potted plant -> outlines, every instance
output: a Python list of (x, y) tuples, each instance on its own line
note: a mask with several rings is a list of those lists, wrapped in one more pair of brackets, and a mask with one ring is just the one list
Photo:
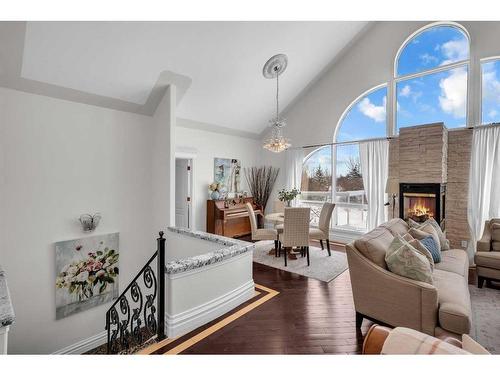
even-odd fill
[(287, 207), (291, 207), (291, 201), (297, 197), (301, 192), (295, 188), (294, 188), (290, 190), (283, 189), (278, 192), (278, 199), (286, 203)]

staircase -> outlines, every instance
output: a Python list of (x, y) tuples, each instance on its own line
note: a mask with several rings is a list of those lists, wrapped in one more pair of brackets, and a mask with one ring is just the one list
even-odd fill
[(109, 309), (106, 313), (107, 347), (107, 354), (113, 354), (127, 351), (155, 338), (160, 341), (166, 338), (165, 331), (165, 243), (164, 232), (160, 231), (157, 241), (157, 250)]

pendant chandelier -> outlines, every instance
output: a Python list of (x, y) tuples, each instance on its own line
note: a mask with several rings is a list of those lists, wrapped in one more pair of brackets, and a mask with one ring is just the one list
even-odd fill
[(286, 69), (288, 60), (286, 54), (277, 54), (269, 59), (263, 67), (263, 74), (265, 78), (272, 79), (276, 78), (276, 117), (270, 120), (271, 128), (268, 138), (264, 141), (263, 148), (276, 153), (281, 152), (291, 147), (290, 140), (284, 137), (283, 133), (283, 129), (286, 125), (285, 120), (279, 117), (279, 77)]

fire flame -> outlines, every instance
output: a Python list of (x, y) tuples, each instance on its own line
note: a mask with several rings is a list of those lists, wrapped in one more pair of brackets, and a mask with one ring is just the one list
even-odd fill
[(430, 208), (426, 206), (426, 201), (423, 199), (417, 199), (414, 203), (412, 207), (409, 207), (408, 212), (408, 214), (418, 216), (425, 216), (425, 215), (429, 216), (433, 216), (433, 214)]

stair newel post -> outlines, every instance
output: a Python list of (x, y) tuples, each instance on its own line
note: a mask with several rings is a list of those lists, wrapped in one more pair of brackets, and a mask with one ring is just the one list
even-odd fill
[(164, 232), (160, 230), (159, 235), (160, 236), (157, 240), (157, 276), (159, 288), (158, 287), (157, 306), (158, 317), (157, 332), (157, 339), (162, 340), (166, 338), (165, 329), (165, 247), (166, 239), (162, 236), (164, 236)]

